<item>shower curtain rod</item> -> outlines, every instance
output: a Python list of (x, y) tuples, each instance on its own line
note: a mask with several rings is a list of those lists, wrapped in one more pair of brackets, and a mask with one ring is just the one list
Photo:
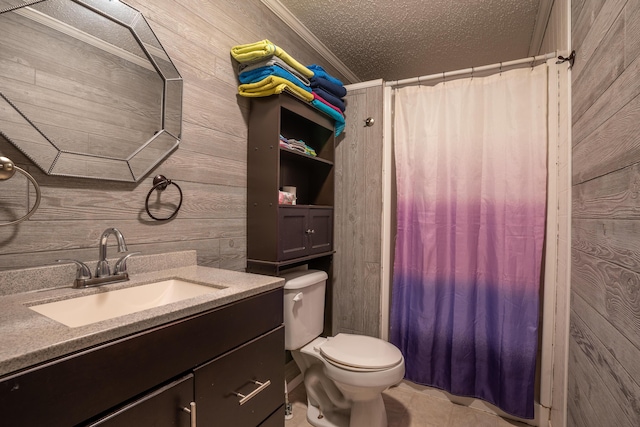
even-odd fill
[(450, 77), (454, 77), (469, 74), (497, 69), (505, 68), (517, 65), (528, 63), (532, 64), (536, 62), (553, 58), (557, 56), (559, 52), (554, 52), (536, 56), (488, 65), (463, 69), (454, 71), (446, 72), (411, 78), (386, 82), (386, 86), (392, 87), (421, 83), (432, 80), (443, 79), (445, 80)]

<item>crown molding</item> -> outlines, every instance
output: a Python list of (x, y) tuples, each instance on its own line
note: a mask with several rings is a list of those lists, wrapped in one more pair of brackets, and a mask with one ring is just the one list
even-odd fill
[(346, 77), (349, 83), (355, 83), (362, 80), (355, 74), (327, 48), (323, 43), (278, 0), (260, 0), (267, 7), (299, 36), (305, 41), (339, 72)]

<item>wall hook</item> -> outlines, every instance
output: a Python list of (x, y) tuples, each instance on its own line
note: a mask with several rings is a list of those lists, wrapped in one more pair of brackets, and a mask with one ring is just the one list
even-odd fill
[(560, 64), (569, 61), (570, 63), (570, 68), (572, 68), (574, 64), (576, 56), (576, 54), (575, 50), (572, 50), (571, 54), (568, 57), (558, 56), (558, 61), (556, 61), (556, 64)]

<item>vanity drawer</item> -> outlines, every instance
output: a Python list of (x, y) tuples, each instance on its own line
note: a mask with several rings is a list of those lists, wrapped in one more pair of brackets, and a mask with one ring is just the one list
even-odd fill
[[(209, 426), (239, 426), (250, 427), (257, 426), (284, 403), (284, 326), (280, 327), (200, 367), (195, 370), (195, 392), (197, 408), (198, 425)], [(244, 404), (239, 404), (243, 399), (235, 393), (246, 395)], [(262, 386), (253, 382), (261, 382)], [(284, 424), (283, 417), (280, 425)], [(265, 385), (269, 381), (270, 385)]]
[(190, 416), (183, 408), (191, 408), (190, 404), (193, 400), (193, 374), (189, 375), (167, 385), (131, 403), (94, 423), (87, 425), (87, 427), (116, 427), (139, 426), (168, 427), (191, 427)]

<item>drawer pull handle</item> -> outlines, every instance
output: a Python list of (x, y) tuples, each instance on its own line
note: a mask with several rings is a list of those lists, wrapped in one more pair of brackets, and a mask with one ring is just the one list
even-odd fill
[(269, 379), (264, 383), (257, 381), (252, 380), (250, 381), (257, 385), (260, 386), (247, 395), (235, 392), (231, 392), (236, 396), (241, 398), (239, 401), (239, 405), (242, 405), (247, 402), (261, 392), (271, 384)]
[(189, 413), (190, 415), (190, 427), (197, 427), (196, 424), (196, 403), (194, 402), (190, 402), (190, 406), (189, 408), (185, 407), (182, 408), (183, 411)]

